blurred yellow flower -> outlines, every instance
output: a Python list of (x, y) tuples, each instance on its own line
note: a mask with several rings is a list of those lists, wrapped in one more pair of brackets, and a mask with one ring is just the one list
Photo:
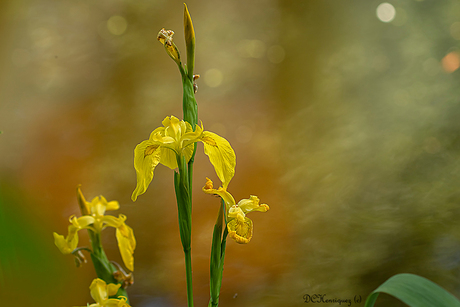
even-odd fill
[(234, 174), (236, 163), (236, 157), (232, 148), (227, 140), (211, 132), (203, 131), (203, 127), (196, 125), (195, 132), (189, 123), (172, 116), (164, 119), (162, 123), (163, 127), (156, 128), (151, 134), (149, 140), (146, 140), (137, 145), (135, 149), (134, 165), (137, 175), (137, 185), (132, 195), (132, 200), (135, 201), (137, 197), (145, 192), (153, 178), (155, 167), (160, 163), (172, 169), (178, 168), (178, 161), (183, 155), (188, 163), (193, 154), (194, 148), (194, 143), (201, 141), (204, 145), (204, 150), (214, 168), (224, 187), (227, 187)]
[(97, 302), (86, 306), (93, 307), (130, 307), (130, 305), (126, 303), (127, 300), (124, 296), (119, 299), (109, 299), (109, 296), (115, 296), (118, 290), (121, 285), (111, 284), (107, 285), (105, 281), (101, 279), (97, 278), (98, 279), (94, 279), (90, 286), (90, 291), (92, 298)]
[(265, 204), (259, 205), (259, 197), (251, 195), (249, 199), (242, 199), (236, 204), (232, 195), (227, 191), (225, 187), (220, 187), (217, 189), (213, 189), (213, 182), (207, 177), (207, 181), (203, 189), (204, 193), (218, 195), (223, 199), (226, 206), (226, 212), (228, 235), (238, 243), (244, 244), (249, 242), (251, 240), (253, 233), (253, 221), (246, 217), (246, 214), (254, 211), (265, 212), (269, 210), (269, 206)]
[(86, 201), (79, 187), (77, 190), (78, 194), (79, 203), (83, 213), (86, 214), (78, 218), (72, 215), (69, 220), (71, 224), (68, 228), (68, 234), (66, 238), (54, 232), (55, 244), (63, 254), (67, 254), (71, 253), (77, 248), (78, 242), (78, 231), (82, 229), (89, 229), (96, 233), (100, 234), (102, 230), (108, 226), (116, 228), (116, 235), (121, 255), (126, 267), (133, 272), (134, 261), (133, 254), (136, 244), (135, 238), (132, 229), (125, 224), (126, 216), (121, 214), (117, 217), (109, 215), (105, 215), (105, 211), (116, 210), (120, 209), (117, 201), (112, 201), (108, 202), (103, 196), (96, 197), (90, 202)]

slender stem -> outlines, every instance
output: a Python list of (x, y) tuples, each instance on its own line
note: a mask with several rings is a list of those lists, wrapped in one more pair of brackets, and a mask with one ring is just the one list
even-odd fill
[(186, 274), (187, 290), (187, 297), (188, 305), (189, 307), (193, 307), (193, 294), (192, 279), (192, 275), (191, 256), (191, 250), (187, 250), (189, 251), (184, 251), (185, 255)]
[[(208, 307), (217, 307), (219, 303), (219, 298), (222, 281), (223, 270), (226, 246), (226, 238), (228, 234), (226, 223), (225, 203), (222, 198), (222, 203), (219, 209), (218, 217), (216, 223), (214, 227), (211, 251), (210, 278), (210, 295), (211, 297), (209, 302)], [(224, 230), (222, 234), (223, 228)]]
[[(108, 284), (111, 283), (116, 284), (120, 283), (115, 278), (113, 274), (118, 270), (114, 265), (110, 263), (106, 255), (101, 242), (100, 233), (95, 232), (89, 229), (88, 231), (93, 251), (91, 254), (91, 258), (96, 272), (96, 275), (103, 280)], [(120, 287), (115, 297), (119, 297), (121, 296), (126, 297), (128, 304), (129, 300), (126, 289)]]
[(192, 276), (191, 253), (191, 216), (192, 204), (190, 192), (190, 187), (187, 164), (184, 157), (182, 156), (177, 158), (179, 173), (175, 173), (175, 187), (179, 219), (179, 227), (181, 240), (184, 252), (186, 271), (187, 293), (188, 306), (193, 307), (193, 295)]

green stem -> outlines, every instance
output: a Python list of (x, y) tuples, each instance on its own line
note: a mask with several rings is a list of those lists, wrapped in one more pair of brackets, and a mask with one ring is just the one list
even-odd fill
[(188, 306), (193, 307), (193, 294), (192, 277), (191, 254), (191, 216), (192, 204), (191, 200), (189, 179), (187, 163), (184, 156), (177, 158), (179, 173), (175, 172), (174, 179), (177, 203), (178, 207), (179, 227), (182, 246), (184, 251), (186, 271), (187, 293)]
[(188, 305), (189, 307), (193, 307), (193, 296), (192, 277), (192, 273), (191, 254), (191, 250), (187, 250), (189, 251), (184, 251), (185, 255), (186, 276), (187, 290), (187, 297)]
[[(122, 283), (115, 280), (114, 273), (118, 270), (114, 265), (110, 263), (106, 255), (101, 242), (100, 233), (98, 233), (88, 229), (88, 231), (92, 247), (91, 257), (96, 273), (97, 277), (103, 280), (108, 284), (111, 283), (115, 284)], [(129, 300), (126, 289), (120, 287), (117, 293), (114, 297), (119, 297), (121, 296), (126, 297), (128, 305), (129, 304)]]
[[(210, 301), (207, 307), (217, 307), (219, 302), (219, 298), (222, 281), (224, 261), (225, 257), (226, 244), (226, 240), (228, 233), (226, 225), (225, 210), (225, 203), (222, 199), (222, 204), (220, 207), (216, 223), (214, 227), (211, 251), (210, 278)], [(222, 234), (223, 227), (224, 229)]]

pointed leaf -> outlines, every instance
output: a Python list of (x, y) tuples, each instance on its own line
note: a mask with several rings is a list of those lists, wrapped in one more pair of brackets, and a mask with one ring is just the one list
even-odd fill
[(385, 293), (393, 296), (400, 300), (409, 306), (414, 307), (460, 307), (460, 301), (454, 296), (440, 286), (425, 278), (412, 274), (405, 274), (407, 273), (395, 275), (386, 281), (367, 297), (365, 307), (373, 307), (379, 293)]

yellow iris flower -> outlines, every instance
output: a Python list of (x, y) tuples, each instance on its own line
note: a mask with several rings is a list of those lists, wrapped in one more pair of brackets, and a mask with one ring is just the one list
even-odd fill
[(105, 211), (116, 210), (120, 209), (117, 201), (112, 201), (108, 202), (103, 196), (95, 197), (91, 202), (87, 202), (81, 192), (80, 187), (77, 190), (81, 210), (84, 215), (78, 218), (72, 215), (69, 220), (71, 224), (68, 228), (68, 234), (66, 238), (54, 232), (55, 244), (63, 254), (70, 254), (77, 248), (78, 242), (78, 231), (82, 229), (89, 229), (96, 233), (99, 233), (108, 226), (116, 228), (116, 235), (121, 255), (126, 267), (133, 272), (134, 261), (133, 254), (136, 244), (133, 231), (129, 226), (125, 224), (126, 216), (121, 214), (117, 217), (109, 215), (105, 215)]
[(211, 132), (204, 131), (202, 126), (196, 125), (195, 132), (189, 123), (172, 116), (164, 119), (162, 123), (163, 127), (156, 128), (151, 134), (149, 139), (142, 142), (136, 146), (135, 151), (134, 164), (137, 175), (137, 185), (132, 195), (132, 200), (135, 201), (137, 197), (145, 192), (153, 178), (155, 167), (160, 163), (172, 169), (178, 168), (178, 158), (185, 157), (187, 162), (191, 159), (194, 149), (194, 143), (201, 141), (204, 145), (204, 152), (208, 157), (222, 183), (224, 188), (228, 187), (229, 181), (233, 178), (236, 164), (236, 157), (232, 148), (227, 140)]
[(236, 203), (232, 195), (227, 191), (225, 187), (220, 187), (217, 189), (213, 189), (213, 182), (207, 177), (207, 181), (203, 189), (203, 191), (208, 194), (219, 195), (224, 200), (226, 207), (226, 211), (228, 235), (238, 243), (245, 244), (251, 240), (253, 233), (253, 221), (246, 217), (246, 214), (254, 211), (265, 212), (269, 210), (269, 206), (265, 204), (259, 205), (259, 197), (251, 195), (249, 199), (243, 199)]
[(115, 296), (118, 290), (121, 285), (119, 284), (108, 284), (103, 280), (98, 278), (94, 279), (90, 286), (90, 291), (92, 298), (97, 302), (93, 304), (87, 306), (92, 307), (130, 307), (130, 305), (126, 303), (127, 299), (125, 297), (121, 297), (121, 299), (109, 299), (109, 296)]

